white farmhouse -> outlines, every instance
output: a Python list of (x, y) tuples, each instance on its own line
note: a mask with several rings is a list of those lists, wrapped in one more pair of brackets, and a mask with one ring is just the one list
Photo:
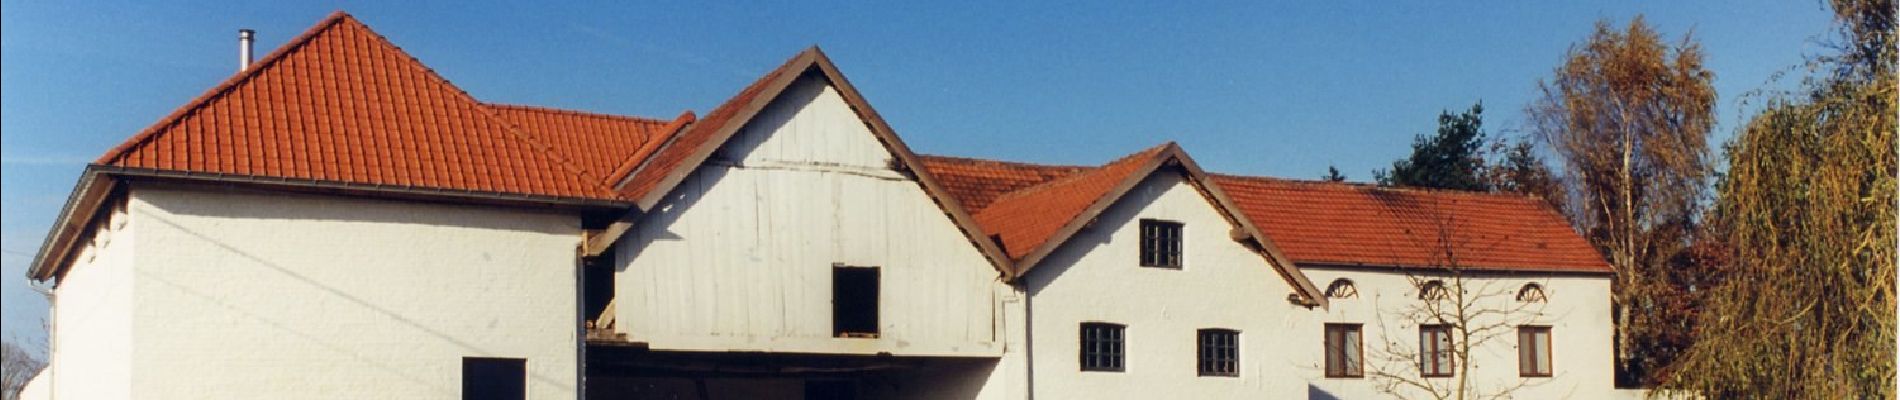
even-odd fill
[(744, 399), (1411, 398), (1459, 390), (1521, 398), (1603, 398), (1612, 395), (1609, 269), (1598, 254), (1542, 201), (1520, 197), (1210, 174), (1171, 142), (1098, 166), (1056, 166), (914, 154), (820, 50), (807, 49), (707, 113), (657, 119), (488, 103), (473, 98), (348, 14), (337, 13), (89, 164), (29, 274), (55, 283), (50, 367), (32, 381), (30, 394), (53, 399), (184, 398)]

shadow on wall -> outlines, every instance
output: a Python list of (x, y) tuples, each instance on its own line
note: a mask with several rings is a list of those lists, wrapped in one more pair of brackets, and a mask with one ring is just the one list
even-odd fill
[(1308, 400), (1340, 400), (1341, 398), (1322, 389), (1316, 386), (1309, 384), (1308, 387)]

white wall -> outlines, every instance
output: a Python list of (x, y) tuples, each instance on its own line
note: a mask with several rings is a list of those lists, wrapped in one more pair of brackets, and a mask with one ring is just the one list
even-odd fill
[(107, 218), (94, 226), (95, 234), (78, 251), (67, 274), (55, 289), (49, 361), (47, 368), (38, 379), (55, 398), (78, 399), (114, 399), (131, 397), (133, 373), (133, 335), (134, 274), (135, 229), (143, 224), (130, 216), (123, 207), (115, 206)]
[[(892, 156), (836, 92), (823, 79), (808, 77), (794, 84), (630, 231), (615, 249), (617, 326), (633, 341), (647, 342), (653, 349), (910, 355), (997, 356), (1001, 350), (997, 329), (999, 274), (918, 183), (890, 169)], [(880, 338), (832, 338), (831, 273), (834, 263), (881, 268)]]
[(578, 390), (574, 254), (580, 233), (578, 217), (540, 212), (287, 194), (258, 194), (197, 189), (170, 189), (139, 185), (130, 190), (129, 222), (93, 262), (76, 265), (60, 286), (54, 384), (58, 398), (237, 398), (460, 398), (462, 356), (527, 358), (530, 398), (573, 398)]
[[(1304, 398), (1306, 386), (1294, 363), (1321, 335), (1301, 324), (1311, 312), (1286, 300), (1294, 289), (1259, 255), (1229, 237), (1232, 224), (1223, 219), (1213, 204), (1176, 172), (1165, 170), (1148, 178), (1025, 276), (1029, 299), (1034, 389), (1039, 398)], [(1080, 372), (1079, 325), (1085, 321), (1126, 324), (1125, 372)], [(1147, 217), (1184, 222), (1184, 267), (1179, 270), (1139, 267), (1139, 220)], [(1238, 377), (1199, 377), (1197, 370), (1197, 330), (1207, 328), (1241, 330), (1240, 371)]]
[[(1576, 398), (1580, 399), (1611, 398), (1614, 387), (1609, 278), (1605, 275), (1555, 275), (1548, 273), (1514, 273), (1467, 276), (1465, 286), (1471, 310), (1484, 310), (1488, 316), (1475, 319), (1471, 326), (1498, 327), (1498, 336), (1473, 341), (1471, 383), (1466, 387), (1481, 394), (1514, 389), (1513, 398), (1536, 399)], [(1437, 279), (1451, 286), (1454, 281), (1446, 276), (1412, 275), (1387, 269), (1306, 268), (1302, 269), (1322, 290), (1341, 277), (1352, 280), (1360, 295), (1355, 299), (1331, 299), (1328, 310), (1316, 310), (1302, 329), (1323, 332), (1324, 323), (1363, 323), (1366, 378), (1323, 378), (1323, 338), (1306, 346), (1302, 359), (1313, 383), (1314, 399), (1393, 398), (1379, 388), (1395, 380), (1377, 377), (1375, 372), (1382, 371), (1418, 380), (1417, 351), (1420, 300), (1414, 281)], [(1542, 325), (1551, 327), (1553, 377), (1519, 378), (1516, 325)], [(1515, 293), (1525, 284), (1534, 282), (1544, 287), (1548, 303), (1517, 303)], [(1454, 378), (1434, 378), (1428, 381), (1445, 394), (1457, 387)], [(1410, 398), (1431, 397), (1425, 392), (1417, 389), (1400, 392)], [(1508, 316), (1488, 317), (1498, 312), (1508, 312)]]

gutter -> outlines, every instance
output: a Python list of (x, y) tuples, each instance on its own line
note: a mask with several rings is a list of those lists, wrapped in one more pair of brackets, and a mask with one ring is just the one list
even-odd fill
[(100, 205), (120, 191), (125, 181), (133, 179), (180, 182), (210, 183), (257, 187), (283, 190), (369, 196), (387, 198), (457, 202), (463, 203), (591, 209), (628, 209), (632, 205), (630, 201), (483, 191), (454, 190), (413, 186), (349, 183), (331, 181), (120, 167), (89, 163), (85, 169), (28, 270), (27, 278), (37, 281), (59, 278), (69, 266), (67, 262), (76, 244), (97, 217)]

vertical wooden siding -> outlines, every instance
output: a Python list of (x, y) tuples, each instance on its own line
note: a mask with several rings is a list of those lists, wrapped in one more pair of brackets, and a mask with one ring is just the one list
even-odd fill
[[(787, 90), (636, 226), (615, 250), (621, 263), (616, 278), (620, 325), (631, 340), (647, 342), (655, 349), (774, 351), (823, 353), (993, 356), (1001, 353), (995, 329), (997, 273), (916, 182), (889, 168), (893, 157), (823, 78), (807, 77)], [(831, 269), (834, 264), (881, 267), (880, 337), (873, 339), (831, 338)]]

